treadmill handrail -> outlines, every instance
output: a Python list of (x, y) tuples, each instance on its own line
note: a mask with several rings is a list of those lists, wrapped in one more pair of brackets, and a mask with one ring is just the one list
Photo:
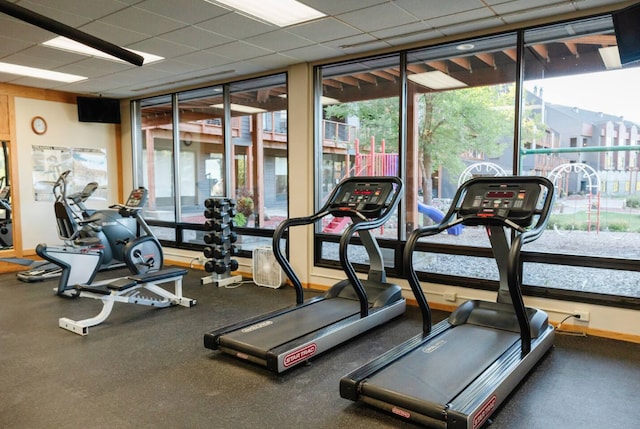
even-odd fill
[(291, 265), (281, 250), (280, 242), (286, 230), (293, 226), (299, 226), (312, 224), (323, 217), (329, 214), (329, 212), (325, 211), (309, 216), (285, 219), (278, 225), (274, 231), (272, 243), (272, 247), (275, 258), (278, 262), (286, 275), (292, 283), (296, 293), (296, 304), (302, 304), (304, 300), (304, 293), (301, 281), (294, 271)]
[[(368, 313), (368, 301), (366, 293), (362, 284), (355, 274), (355, 270), (346, 256), (346, 249), (353, 234), (359, 230), (372, 229), (382, 226), (393, 213), (404, 193), (403, 182), (400, 178), (393, 176), (355, 176), (344, 179), (333, 189), (322, 208), (318, 212), (308, 216), (285, 219), (276, 228), (273, 235), (272, 246), (275, 258), (292, 283), (296, 293), (296, 303), (301, 304), (304, 300), (304, 292), (300, 279), (295, 273), (290, 263), (282, 252), (280, 242), (286, 230), (290, 227), (308, 225), (316, 222), (329, 214), (333, 214), (330, 208), (345, 183), (352, 182), (368, 182), (366, 181), (393, 183), (395, 191), (391, 199), (376, 218), (370, 219), (353, 209), (341, 209), (339, 214), (350, 216), (354, 222), (343, 233), (341, 240), (340, 252), (346, 259), (346, 265), (340, 257), (344, 269), (360, 301), (361, 309), (361, 316), (365, 317)], [(343, 251), (343, 240), (345, 242)]]

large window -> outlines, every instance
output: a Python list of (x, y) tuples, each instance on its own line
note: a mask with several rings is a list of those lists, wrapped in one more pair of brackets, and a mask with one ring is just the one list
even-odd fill
[(259, 231), (263, 229), (273, 229), (277, 223), (288, 215), (287, 126), (287, 93), (286, 74), (271, 76), (193, 90), (133, 102), (134, 123), (139, 122), (140, 134), (136, 136), (136, 181), (150, 190), (150, 200), (145, 214), (159, 238), (169, 245), (188, 248), (199, 248), (203, 245), (204, 203), (210, 197), (230, 197), (236, 199), (236, 213), (234, 223), (239, 233), (238, 248), (247, 251), (260, 244), (266, 244), (269, 234)]
[[(407, 190), (397, 228), (399, 240), (416, 227), (439, 221), (448, 208), (453, 193), (464, 180), (480, 175), (539, 175), (549, 177), (556, 186), (557, 200), (549, 228), (540, 239), (525, 248), (524, 283), (528, 294), (625, 305), (640, 297), (640, 274), (634, 262), (640, 257), (640, 182), (638, 178), (640, 139), (640, 111), (629, 94), (640, 79), (640, 68), (616, 64), (617, 46), (610, 15), (403, 52), (393, 56), (321, 66), (318, 74), (322, 87), (322, 115), (317, 117), (323, 138), (318, 143), (322, 169), (317, 172), (318, 194), (322, 196), (345, 174), (362, 174), (355, 161), (361, 153), (371, 154), (374, 142), (385, 141), (378, 152), (401, 159), (394, 172), (370, 170), (375, 174), (396, 174), (404, 179)], [(464, 227), (425, 239), (419, 245), (418, 268), (429, 280), (481, 288), (496, 289), (498, 277), (484, 229)], [(333, 241), (330, 235), (317, 234), (322, 250)], [(318, 263), (332, 265), (334, 261), (328, 252), (321, 252)], [(400, 260), (397, 249), (389, 242), (390, 260)], [(405, 65), (396, 70), (390, 59)], [(341, 136), (353, 136), (343, 143)]]
[(640, 79), (640, 68), (631, 66), (620, 67), (615, 35), (610, 17), (602, 17), (526, 31), (524, 59), (525, 117), (535, 122), (536, 132), (523, 137), (520, 147), (523, 174), (537, 174), (549, 177), (556, 185), (557, 195), (550, 229), (530, 247), (538, 251), (567, 256), (563, 265), (546, 266), (542, 269), (537, 263), (525, 270), (525, 281), (530, 284), (554, 288), (640, 298), (640, 274), (611, 268), (621, 268), (640, 258), (640, 202), (637, 153), (640, 142), (640, 110), (630, 94)]
[[(336, 184), (346, 177), (359, 176), (398, 176), (400, 165), (400, 79), (400, 57), (396, 54), (320, 68), (322, 92), (317, 103), (321, 106), (322, 120), (318, 127), (321, 147), (317, 181), (319, 185), (317, 195), (318, 203), (323, 203)], [(320, 233), (330, 235), (323, 243), (316, 257), (336, 262), (338, 254), (338, 238), (350, 222), (350, 217), (333, 217), (329, 214), (317, 228)], [(397, 211), (391, 221), (372, 233), (380, 238), (400, 240), (399, 215)], [(366, 253), (361, 246), (350, 246), (355, 260), (366, 258)], [(385, 257), (385, 263), (392, 267), (395, 259)], [(393, 250), (383, 249), (388, 255)]]

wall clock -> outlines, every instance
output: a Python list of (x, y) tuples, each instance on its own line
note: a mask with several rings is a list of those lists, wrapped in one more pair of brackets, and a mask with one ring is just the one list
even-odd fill
[(33, 132), (39, 135), (46, 133), (47, 129), (47, 124), (44, 118), (40, 116), (36, 116), (32, 118), (31, 125)]

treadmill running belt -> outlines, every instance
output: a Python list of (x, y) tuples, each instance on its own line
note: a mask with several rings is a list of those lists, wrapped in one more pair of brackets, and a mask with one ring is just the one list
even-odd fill
[(426, 403), (443, 405), (448, 403), (453, 399), (470, 383), (476, 378), (492, 363), (519, 339), (518, 333), (492, 329), (480, 326), (466, 324), (448, 330), (412, 351), (397, 361), (371, 376), (363, 386), (363, 395), (411, 409), (422, 408)]
[(307, 306), (282, 314), (273, 317), (269, 319), (224, 335), (220, 337), (220, 345), (240, 350), (250, 350), (256, 353), (258, 349), (265, 354), (269, 350), (312, 332), (323, 328), (358, 313), (360, 309), (358, 301), (340, 298), (331, 298), (322, 300)]

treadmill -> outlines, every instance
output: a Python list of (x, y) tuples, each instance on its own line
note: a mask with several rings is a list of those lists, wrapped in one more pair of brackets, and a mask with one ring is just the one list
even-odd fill
[[(277, 373), (281, 373), (370, 329), (386, 322), (404, 313), (406, 305), (400, 285), (387, 283), (382, 253), (371, 231), (385, 224), (395, 212), (403, 192), (403, 182), (397, 177), (381, 177), (362, 176), (347, 178), (337, 184), (320, 211), (310, 216), (286, 219), (274, 230), (273, 241), (274, 256), (293, 285), (296, 292), (296, 304), (292, 306), (211, 331), (204, 336), (204, 347), (214, 350), (218, 350), (263, 366)], [(324, 295), (305, 300), (301, 282), (282, 252), (280, 243), (289, 227), (314, 224), (331, 214), (336, 218), (350, 218), (351, 222), (342, 233), (339, 248), (339, 259), (347, 277), (331, 287)], [(359, 279), (347, 251), (356, 232), (369, 258), (369, 267), (367, 279)]]
[[(458, 189), (450, 209), (440, 224), (416, 229), (408, 238), (404, 254), (404, 262), (409, 272), (408, 280), (422, 313), (423, 332), (343, 377), (340, 382), (340, 393), (343, 398), (363, 402), (405, 419), (433, 428), (466, 429), (479, 429), (553, 344), (554, 330), (543, 311), (525, 307), (521, 293), (522, 270), (521, 246), (536, 239), (543, 233), (550, 214), (554, 191), (552, 183), (544, 177), (480, 177), (469, 180)], [(430, 309), (413, 265), (413, 257), (418, 239), (440, 233), (457, 224), (486, 227), (499, 273), (500, 281), (496, 302), (474, 300), (463, 303), (447, 319), (432, 327)]]

